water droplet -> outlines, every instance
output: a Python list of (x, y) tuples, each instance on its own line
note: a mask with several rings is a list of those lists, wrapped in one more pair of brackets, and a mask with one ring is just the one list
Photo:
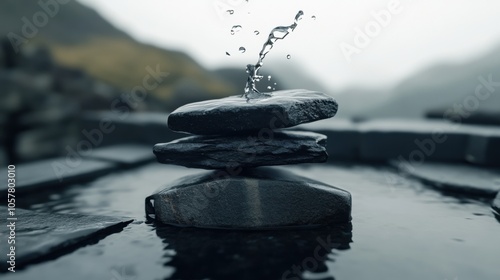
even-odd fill
[(277, 85), (276, 81), (275, 83), (274, 81), (274, 85)]
[(267, 90), (268, 88), (269, 90), (273, 88), (271, 86), (267, 86)]
[(230, 56), (230, 53), (226, 52), (226, 55), (229, 56)]
[(234, 10), (227, 10), (226, 12), (230, 14), (231, 15), (235, 14), (234, 13)]
[(259, 35), (261, 33), (257, 30), (255, 30), (254, 33), (255, 35)]
[(237, 31), (238, 33), (242, 28), (242, 26), (240, 25), (234, 25), (231, 29), (230, 33), (232, 34), (230, 35), (234, 35)]
[(295, 18), (295, 21), (297, 21), (301, 20), (304, 14), (302, 10), (300, 10), (297, 14)]
[(243, 47), (240, 47), (239, 50), (242, 54), (243, 53), (247, 50)]
[(291, 57), (292, 56), (288, 54), (287, 57), (287, 59), (290, 59)]
[(268, 81), (272, 80), (271, 79), (271, 75), (268, 75)]
[(314, 14), (311, 18), (314, 20), (316, 20), (316, 16)]
[(273, 87), (272, 89), (273, 91), (277, 89)]

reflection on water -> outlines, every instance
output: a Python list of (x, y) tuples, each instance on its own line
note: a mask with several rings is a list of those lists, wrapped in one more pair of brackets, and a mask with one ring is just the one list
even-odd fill
[(325, 262), (337, 257), (336, 250), (348, 250), (352, 241), (352, 223), (344, 225), (316, 228), (276, 231), (236, 231), (183, 228), (161, 225), (156, 226), (156, 232), (165, 245), (164, 250), (168, 252), (175, 252), (169, 259), (165, 265), (176, 269), (170, 279), (306, 279), (305, 275), (311, 276), (318, 274), (328, 275), (327, 279), (334, 279)]
[[(153, 163), (144, 167), (108, 175), (90, 183), (23, 196), (19, 201), (19, 207), (44, 212), (130, 217), (138, 220), (119, 233), (107, 236), (96, 244), (83, 247), (53, 260), (30, 266), (16, 273), (0, 275), (1, 280), (60, 279), (84, 280), (93, 279), (242, 279), (366, 279), (500, 279), (498, 264), (500, 249), (500, 224), (491, 213), (491, 202), (445, 195), (415, 180), (403, 178), (396, 184), (389, 184), (387, 179), (397, 175), (392, 169), (380, 166), (307, 165), (285, 169), (300, 176), (306, 176), (350, 191), (353, 196), (352, 227), (356, 230), (354, 235), (349, 227), (342, 229), (306, 229), (290, 231), (256, 231), (252, 232), (204, 230), (161, 226), (157, 229), (154, 224), (141, 223), (144, 219), (144, 198), (178, 178), (199, 173), (197, 170)], [(328, 236), (340, 246), (330, 250), (326, 260), (317, 261), (317, 269), (313, 263), (315, 250), (320, 244), (317, 238), (327, 241)], [(294, 268), (300, 269), (301, 277), (295, 277)], [(319, 257), (327, 253), (320, 247)], [(130, 278), (131, 268), (137, 275)], [(304, 271), (304, 267), (311, 268), (314, 272)], [(121, 278), (114, 277), (117, 272)]]

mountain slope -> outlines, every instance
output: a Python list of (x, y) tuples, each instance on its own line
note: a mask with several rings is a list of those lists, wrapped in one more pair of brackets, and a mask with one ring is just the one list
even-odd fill
[[(367, 111), (367, 115), (373, 117), (422, 117), (430, 110), (440, 109), (445, 110), (454, 107), (454, 104), (462, 104), (474, 96), (476, 88), (481, 83), (478, 77), (482, 77), (487, 81), (491, 75), (493, 81), (500, 82), (500, 47), (479, 58), (463, 64), (444, 64), (435, 66), (427, 69), (407, 79), (401, 83), (391, 91), (392, 98), (384, 104), (377, 107), (372, 110)], [(480, 102), (477, 112), (486, 112), (499, 111), (500, 105), (500, 86), (491, 95), (488, 99)]]
[[(202, 94), (199, 98), (217, 97), (224, 96), (234, 93), (234, 89), (229, 85), (205, 69), (184, 53), (177, 51), (165, 50), (144, 44), (138, 42), (106, 21), (96, 12), (75, 1), (59, 6), (59, 12), (50, 18), (46, 25), (38, 29), (37, 35), (29, 42), (43, 44), (49, 47), (56, 60), (60, 64), (77, 68), (81, 68), (93, 76), (109, 83), (127, 90), (143, 85), (143, 79), (149, 74), (147, 67), (170, 73), (160, 85), (152, 89), (154, 96), (164, 101), (168, 109), (172, 109), (182, 103), (182, 97), (175, 93), (179, 88), (183, 88), (185, 84), (191, 84), (198, 88)], [(22, 0), (2, 0), (0, 4), (0, 36), (7, 36), (11, 31), (22, 37), (23, 16), (32, 21), (34, 14), (43, 10), (36, 1)], [(179, 100), (172, 101), (172, 96), (176, 96)]]

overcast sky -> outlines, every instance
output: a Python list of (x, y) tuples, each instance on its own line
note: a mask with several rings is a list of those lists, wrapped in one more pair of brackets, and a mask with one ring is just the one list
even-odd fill
[[(303, 10), (305, 14), (295, 31), (282, 41), (278, 41), (268, 56), (266, 65), (276, 62), (296, 64), (329, 87), (338, 90), (351, 86), (385, 87), (393, 85), (415, 72), (439, 62), (459, 62), (473, 59), (500, 45), (500, 0), (342, 0), (308, 1), (284, 0), (209, 0), (205, 1), (171, 0), (78, 0), (87, 5), (93, 7), (113, 24), (141, 41), (166, 48), (183, 50), (209, 69), (231, 65), (244, 69), (246, 64), (256, 62), (260, 50), (272, 28), (281, 25), (290, 25), (298, 10)], [(356, 29), (363, 30), (372, 31), (368, 44), (362, 45), (355, 43)], [(375, 14), (391, 14), (390, 19), (386, 17), (383, 26), (374, 23)], [(234, 35), (230, 35), (231, 25), (242, 25), (242, 30)], [(237, 52), (240, 46), (247, 48), (245, 53)], [(232, 15), (225, 10), (235, 10)], [(259, 35), (254, 34), (255, 29), (259, 31)], [(288, 53), (292, 57), (287, 60)]]

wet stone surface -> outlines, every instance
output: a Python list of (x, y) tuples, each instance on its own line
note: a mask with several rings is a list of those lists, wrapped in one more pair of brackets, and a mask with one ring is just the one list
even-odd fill
[(424, 159), (428, 161), (465, 162), (465, 151), (468, 144), (469, 135), (466, 130), (457, 129), (456, 125), (443, 121), (424, 121), (376, 120), (362, 123), (358, 126), (360, 131), (360, 142), (359, 151), (360, 159), (364, 161), (386, 161), (391, 159), (418, 160)]
[[(1, 274), (2, 280), (72, 279), (77, 280), (100, 279), (187, 279), (192, 276), (204, 279), (267, 279), (311, 279), (500, 279), (500, 273), (498, 269), (500, 222), (495, 219), (491, 210), (491, 199), (484, 200), (445, 195), (418, 181), (402, 177), (394, 182), (391, 178), (399, 176), (392, 168), (383, 166), (341, 165), (316, 165), (286, 166), (288, 171), (348, 190), (352, 195), (354, 204), (352, 210), (352, 230), (347, 229), (339, 239), (338, 230), (324, 228), (300, 230), (271, 230), (254, 232), (189, 229), (145, 223), (144, 198), (169, 181), (196, 174), (201, 171), (175, 166), (153, 164), (107, 175), (87, 184), (70, 186), (58, 190), (50, 189), (36, 196), (23, 196), (18, 206), (44, 212), (130, 217), (138, 220), (125, 227), (122, 232), (110, 235), (96, 243), (81, 247), (56, 259), (32, 265), (13, 273)], [(333, 249), (323, 251), (322, 242), (329, 238)]]
[(155, 215), (156, 220), (166, 224), (207, 228), (227, 228), (248, 229), (277, 228), (295, 226), (310, 226), (339, 224), (349, 222), (351, 217), (351, 195), (346, 191), (276, 168), (258, 168), (256, 169), (246, 169), (239, 172), (237, 176), (229, 176), (225, 173), (219, 171), (209, 172), (184, 177), (177, 181), (170, 184), (164, 189), (146, 199), (147, 212)]
[[(15, 209), (15, 216), (16, 219), (10, 227), (4, 226), (0, 228), (0, 233), (4, 236), (9, 236), (11, 230), (15, 232), (15, 243), (11, 244), (16, 247), (15, 254), (15, 266), (19, 269), (31, 263), (39, 262), (48, 258), (55, 258), (81, 246), (94, 242), (110, 234), (121, 231), (132, 219), (97, 216), (73, 215), (64, 214), (42, 213), (21, 209)], [(9, 260), (6, 254), (0, 255), (0, 268), (5, 269)], [(7, 207), (0, 206), (1, 213), (8, 213)]]
[(291, 127), (296, 125), (333, 117), (337, 113), (338, 104), (332, 97), (322, 93), (305, 90), (284, 90), (273, 92), (271, 97), (248, 100), (240, 96), (236, 96), (187, 104), (179, 108), (170, 114), (168, 118), (168, 127), (174, 131), (185, 132), (200, 135), (212, 135), (238, 133), (244, 131), (257, 131), (263, 129), (270, 130), (280, 128)]
[[(116, 164), (100, 160), (88, 159), (83, 159), (80, 157), (73, 157), (69, 158), (61, 158), (38, 161), (21, 165), (16, 168), (16, 188), (25, 192), (30, 192), (45, 188), (49, 186), (53, 187), (78, 182), (85, 182), (107, 173), (117, 168)], [(0, 174), (0, 196), (6, 196), (7, 192), (7, 170), (5, 167)]]
[(406, 165), (402, 162), (392, 161), (391, 164), (400, 170), (402, 175), (403, 173), (421, 180), (434, 187), (443, 191), (452, 192), (461, 194), (472, 195), (487, 197), (494, 197), (500, 190), (500, 171), (496, 170), (490, 170), (464, 164), (427, 163), (420, 164)]
[(154, 157), (150, 146), (142, 145), (135, 145), (129, 144), (127, 145), (114, 145), (112, 146), (99, 148), (92, 151), (88, 157), (91, 158), (104, 160), (113, 162), (118, 164), (124, 167), (130, 167), (135, 166), (149, 162), (154, 161)]
[(216, 136), (195, 136), (183, 138), (172, 142), (154, 145), (153, 151), (160, 163), (181, 165), (187, 167), (209, 169), (223, 169), (237, 167), (250, 167), (293, 164), (302, 163), (316, 163), (325, 162), (328, 157), (326, 150), (326, 136), (317, 133), (284, 131), (282, 132), (273, 132), (264, 139), (258, 135)]
[(328, 119), (318, 122), (305, 124), (297, 126), (295, 129), (315, 132), (317, 133), (324, 134), (328, 139), (327, 152), (329, 156), (329, 161), (336, 162), (341, 160), (354, 161), (359, 159), (360, 133), (357, 124), (349, 120), (332, 118), (334, 119)]
[(494, 127), (474, 127), (475, 133), (469, 137), (468, 145), (466, 151), (466, 159), (470, 162), (475, 164), (486, 165), (491, 165), (500, 166), (500, 128)]

